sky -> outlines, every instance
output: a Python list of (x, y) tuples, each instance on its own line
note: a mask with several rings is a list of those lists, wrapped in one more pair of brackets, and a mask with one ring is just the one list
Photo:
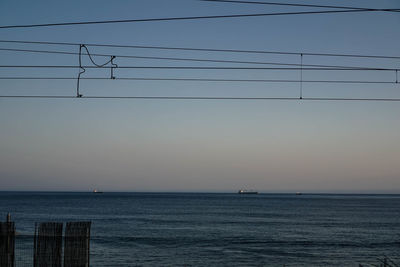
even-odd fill
[[(0, 190), (89, 191), (95, 189), (106, 191), (235, 192), (240, 189), (253, 189), (261, 192), (400, 193), (400, 102), (356, 101), (258, 100), (204, 100), (0, 98)], [(304, 53), (331, 53), (400, 56), (400, 13), (365, 13), (354, 13), (262, 17), (209, 20), (157, 22), (29, 28), (1, 29), (0, 40), (15, 40), (157, 46), (280, 51)], [(0, 25), (38, 24), (43, 23), (148, 18), (303, 11), (311, 8), (280, 7), (205, 2), (188, 0), (82, 1), (20, 1), (2, 0), (0, 4)], [(298, 97), (300, 83), (206, 82), (93, 80), (81, 80), (81, 93), (85, 96), (183, 96), (246, 97)], [(115, 69), (115, 77), (203, 78), (226, 79), (300, 79), (300, 71), (254, 70), (193, 70)], [(141, 49), (123, 49), (88, 46), (90, 52), (106, 54), (295, 63), (301, 62), (298, 55), (245, 54)], [(400, 98), (400, 84), (349, 84), (303, 83), (303, 97), (374, 98)], [(76, 95), (76, 80), (0, 80), (0, 95)], [(0, 51), (1, 65), (78, 65), (78, 56)], [(346, 72), (336, 71), (303, 71), (303, 80), (340, 80), (395, 81), (395, 72), (363, 71)], [(400, 60), (303, 56), (303, 64), (313, 64), (400, 68)], [(77, 77), (78, 69), (30, 69), (0, 68), (0, 77)], [(115, 62), (120, 66), (253, 66), (245, 64), (183, 62), (122, 58), (116, 57)], [(399, 2), (394, 0), (376, 1), (295, 1), (299, 3), (386, 8), (400, 8)], [(78, 52), (80, 46), (59, 46), (0, 43), (0, 48), (52, 50)], [(82, 77), (110, 77), (110, 70), (88, 69)], [(94, 57), (99, 64), (109, 58)], [(88, 58), (83, 57), (84, 64), (90, 65)]]

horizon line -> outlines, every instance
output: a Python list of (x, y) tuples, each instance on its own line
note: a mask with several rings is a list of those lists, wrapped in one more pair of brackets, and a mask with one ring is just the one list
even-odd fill
[[(284, 194), (291, 195), (295, 194), (310, 195), (400, 195), (400, 192), (391, 192), (383, 190), (377, 191), (370, 191), (364, 190), (366, 191), (256, 191), (260, 194)], [(173, 194), (238, 194), (238, 190), (232, 191), (127, 191), (109, 190), (111, 191), (104, 190), (100, 190), (97, 192), (104, 193), (136, 193)], [(92, 193), (94, 194), (93, 190), (0, 190), (0, 193)]]

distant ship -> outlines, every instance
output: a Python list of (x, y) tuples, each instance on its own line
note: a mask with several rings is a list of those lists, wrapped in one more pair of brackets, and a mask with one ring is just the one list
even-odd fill
[(96, 194), (100, 193), (104, 193), (101, 191), (97, 191), (99, 190), (95, 189), (94, 188), (93, 193), (98, 193)]
[(257, 191), (249, 190), (240, 190), (239, 189), (238, 194), (258, 194), (258, 192)]

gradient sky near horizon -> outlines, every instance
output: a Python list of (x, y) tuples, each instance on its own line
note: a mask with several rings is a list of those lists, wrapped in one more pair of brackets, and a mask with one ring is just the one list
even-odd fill
[[(87, 191), (95, 188), (106, 191), (158, 191), (233, 192), (241, 188), (254, 189), (263, 192), (370, 192), (400, 193), (400, 102), (324, 101), (169, 100), (53, 99), (22, 99), (0, 98), (0, 190), (28, 190)], [(267, 17), (212, 20), (137, 23), (17, 29), (0, 29), (1, 40), (17, 40), (212, 48), (400, 56), (400, 13), (381, 12)], [(0, 25), (27, 24), (80, 21), (294, 11), (303, 11), (311, 8), (278, 7), (205, 2), (188, 0), (84, 1), (22, 1), (2, 0), (0, 4)], [(84, 95), (141, 96), (228, 96), (251, 97), (296, 97), (299, 92), (299, 83), (229, 83), (158, 81), (96, 81), (82, 80), (81, 90)], [(155, 77), (261, 79), (299, 79), (299, 72), (266, 71), (117, 70), (116, 77)], [(304, 97), (400, 98), (400, 84), (327, 84), (303, 83)], [(90, 52), (145, 56), (182, 57), (299, 63), (299, 56), (258, 55), (205, 52), (102, 48), (89, 46)], [(76, 80), (0, 80), (0, 95), (75, 95)], [(0, 51), (1, 65), (77, 65), (77, 55), (54, 55)], [(313, 71), (302, 74), (305, 80), (324, 80), (347, 79), (377, 81), (394, 81), (395, 73), (359, 71), (350, 73)], [(400, 68), (400, 60), (394, 60), (314, 57), (306, 56), (303, 63)], [(49, 76), (76, 77), (78, 70), (44, 70), (0, 69), (0, 76)], [(400, 8), (397, 0), (371, 1), (298, 1), (292, 2), (309, 4), (342, 5), (381, 8)], [(219, 63), (165, 62), (160, 60), (122, 59), (117, 57), (116, 63), (120, 65), (203, 66), (233, 66)], [(43, 49), (78, 52), (78, 47), (29, 45), (0, 43), (0, 48)], [(90, 70), (85, 73), (86, 77), (109, 77), (109, 70)]]

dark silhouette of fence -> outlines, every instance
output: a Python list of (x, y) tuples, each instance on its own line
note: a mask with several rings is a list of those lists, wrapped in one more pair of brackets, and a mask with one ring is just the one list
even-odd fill
[[(63, 231), (63, 223), (49, 222), (43, 222), (45, 223), (35, 224), (34, 245), (34, 252), (33, 267), (62, 267)], [(67, 267), (89, 267), (90, 232), (91, 222), (68, 222), (66, 225), (64, 241), (64, 262), (63, 266)]]
[(35, 224), (34, 247), (34, 267), (45, 267), (49, 266), (54, 267), (61, 267), (62, 251), (62, 235), (63, 223), (46, 222), (46, 223)]
[(15, 259), (15, 226), (14, 222), (6, 221), (8, 222), (0, 222), (0, 266), (3, 267), (14, 267)]
[(64, 266), (75, 267), (89, 267), (89, 258), (90, 232), (91, 222), (70, 222), (66, 224), (65, 236), (64, 251)]

